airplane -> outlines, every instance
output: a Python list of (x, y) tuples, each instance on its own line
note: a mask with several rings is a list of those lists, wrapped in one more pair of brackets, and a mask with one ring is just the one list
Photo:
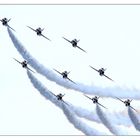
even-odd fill
[(97, 101), (99, 100), (97, 99), (101, 98), (96, 96), (92, 98), (88, 97), (90, 96), (84, 95), (86, 97), (93, 101), (93, 103), (97, 103), (98, 104), (106, 109), (108, 109)]
[(2, 23), (2, 25), (6, 26), (13, 30), (14, 32), (15, 30), (13, 28), (8, 25), (8, 22), (12, 19), (10, 18), (11, 19), (4, 18), (2, 19), (0, 19), (0, 20)]
[(62, 100), (62, 99), (65, 94), (61, 94), (61, 93), (57, 95), (56, 96), (58, 100)]
[(129, 106), (130, 107), (137, 112), (138, 111), (131, 106), (130, 105), (130, 104), (132, 100), (128, 99), (124, 101), (116, 97), (116, 98), (125, 104), (125, 106)]
[(86, 51), (78, 46), (77, 47), (77, 43), (81, 40), (74, 39), (71, 41), (67, 39), (64, 37), (62, 38), (64, 39), (70, 43), (72, 44), (72, 46), (76, 48), (76, 47), (80, 49), (81, 50), (86, 53)]
[(60, 94), (56, 95), (52, 92), (50, 90), (49, 92), (54, 95), (57, 99), (58, 100), (62, 101), (66, 104), (69, 105), (69, 104), (65, 102), (62, 98), (63, 98), (65, 94), (58, 93)]
[(17, 59), (13, 58), (14, 60), (18, 62), (18, 63), (22, 65), (22, 67), (27, 69), (33, 72), (34, 74), (35, 72), (34, 71), (29, 68), (28, 68), (27, 64), (28, 64), (26, 60), (25, 60), (22, 62), (18, 61)]
[(107, 70), (103, 68), (101, 68), (98, 70), (94, 68), (91, 66), (90, 65), (91, 68), (98, 72), (100, 76), (104, 76), (110, 80), (112, 81), (114, 81), (103, 73)]
[(44, 29), (45, 28), (41, 29), (39, 26), (37, 29), (33, 29), (32, 27), (28, 26), (26, 26), (37, 33), (37, 35), (42, 36), (48, 40), (51, 41), (51, 40), (42, 34), (42, 32)]
[(62, 72), (62, 73), (55, 69), (54, 69), (57, 73), (61, 74), (64, 79), (67, 79), (73, 83), (76, 84), (75, 82), (68, 78), (68, 74), (71, 73), (66, 71)]

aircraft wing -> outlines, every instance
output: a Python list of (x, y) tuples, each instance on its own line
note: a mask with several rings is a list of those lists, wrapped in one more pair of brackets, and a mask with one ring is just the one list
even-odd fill
[(87, 53), (86, 51), (78, 46), (75, 46), (84, 52)]
[(98, 72), (100, 72), (98, 70), (89, 65), (91, 68)]
[(113, 81), (113, 80), (104, 74), (105, 77), (112, 81)]
[(27, 26), (27, 27), (36, 32), (36, 30), (29, 26)]
[(108, 109), (106, 107), (99, 103), (96, 104), (98, 104), (106, 109)]
[(63, 94), (62, 97), (66, 95), (64, 94)]
[(61, 101), (67, 105), (70, 105), (63, 100), (63, 99)]
[(76, 84), (76, 83), (69, 78), (67, 76), (66, 80), (67, 79), (73, 83)]
[(52, 70), (54, 70), (58, 73), (62, 75), (62, 73), (55, 69)]
[(93, 99), (89, 97), (90, 96), (84, 95), (86, 97), (90, 99), (91, 100)]
[(21, 62), (14, 58), (13, 57), (14, 60), (21, 64), (23, 64)]
[(70, 72), (67, 72), (68, 75), (71, 71), (68, 71)]
[(133, 99), (131, 99), (130, 101), (131, 103)]
[(116, 97), (117, 99), (124, 103), (125, 102), (120, 99)]
[(44, 27), (42, 30), (41, 28), (41, 32), (45, 29)]
[(40, 35), (45, 38), (50, 41), (51, 41), (51, 40), (42, 34)]
[(11, 19), (11, 18), (7, 21), (8, 23)]
[(14, 32), (15, 30), (13, 28), (8, 25), (7, 26), (7, 27), (13, 30)]
[(56, 97), (57, 97), (53, 92), (49, 91), (50, 93)]
[(27, 69), (34, 73), (36, 73), (34, 71), (27, 67), (26, 66)]
[(64, 39), (70, 43), (71, 43), (71, 41), (67, 39), (64, 37), (63, 36)]
[(135, 111), (138, 113), (136, 109), (135, 110), (132, 106), (128, 106), (130, 107)]

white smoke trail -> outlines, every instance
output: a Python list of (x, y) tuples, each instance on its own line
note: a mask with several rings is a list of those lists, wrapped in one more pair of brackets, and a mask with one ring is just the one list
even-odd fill
[[(102, 123), (102, 122), (99, 118), (96, 112), (96, 110), (88, 110), (78, 106), (73, 106), (72, 104), (68, 103), (70, 106), (69, 106), (71, 109), (72, 110), (76, 113), (75, 114), (82, 118), (85, 118), (91, 121), (94, 121), (98, 123)], [(106, 114), (106, 116), (110, 118), (113, 123), (113, 124), (117, 125), (121, 125), (128, 126), (132, 125), (132, 123), (129, 118), (129, 117), (122, 115), (121, 112), (109, 112), (109, 110)]]
[[(74, 124), (75, 128), (79, 128), (80, 126), (80, 129), (84, 129), (82, 130), (84, 131), (86, 135), (95, 135), (93, 136), (98, 135), (107, 135), (105, 133), (97, 131), (97, 130), (92, 128), (88, 126), (86, 126), (88, 125), (84, 123), (80, 123), (82, 122), (76, 117), (74, 112), (67, 106), (63, 105), (63, 111), (65, 114), (67, 118), (70, 122)], [(85, 128), (87, 128), (86, 130), (85, 132)]]
[(7, 28), (9, 35), (14, 45), (18, 51), (22, 56), (23, 58), (27, 60), (30, 65), (39, 73), (43, 75), (50, 80), (55, 82), (60, 85), (66, 88), (73, 89), (77, 91), (79, 91), (88, 94), (94, 94), (101, 96), (112, 97), (116, 97), (117, 94), (117, 97), (123, 98), (140, 99), (140, 95), (138, 90), (130, 89), (124, 89), (120, 87), (110, 87), (106, 88), (94, 86), (90, 86), (86, 85), (76, 82), (76, 84), (73, 83), (66, 79), (63, 79), (63, 78), (59, 76), (51, 70), (50, 70), (41, 64), (33, 57), (30, 54), (25, 48), (18, 40), (13, 33), (9, 28)]
[(48, 99), (52, 102), (57, 106), (61, 108), (70, 122), (74, 125), (74, 127), (83, 132), (84, 134), (89, 135), (106, 135), (106, 134), (95, 129), (90, 127), (75, 116), (75, 113), (66, 107), (67, 105), (61, 101), (58, 101), (56, 97), (41, 83), (38, 79), (33, 76), (31, 72), (27, 71), (27, 74), (30, 80), (33, 85), (41, 94), (42, 95), (46, 98)]
[(140, 121), (133, 110), (129, 107), (128, 108), (128, 114), (132, 122), (136, 129), (136, 130), (140, 131)]
[(76, 115), (82, 118), (85, 118), (91, 121), (95, 121), (96, 122), (101, 123), (101, 122), (97, 115), (95, 111), (91, 111), (78, 106), (73, 106), (72, 104), (68, 102), (69, 106), (70, 109), (73, 110)]
[(106, 116), (106, 115), (102, 110), (98, 104), (96, 104), (96, 110), (99, 117), (102, 122), (110, 131), (111, 132), (115, 135), (126, 135), (126, 133), (119, 128), (117, 127), (119, 126), (114, 125), (114, 123), (115, 122), (111, 121), (111, 119)]

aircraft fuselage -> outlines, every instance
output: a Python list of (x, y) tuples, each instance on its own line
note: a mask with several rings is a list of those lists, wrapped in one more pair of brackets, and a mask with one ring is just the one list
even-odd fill
[(36, 31), (37, 35), (41, 35), (42, 31), (40, 29), (36, 29)]
[(125, 105), (126, 106), (130, 106), (130, 102), (128, 101), (124, 101)]
[(27, 67), (27, 63), (28, 62), (24, 61), (21, 63), (23, 68)]
[(77, 45), (77, 41), (73, 40), (72, 39), (71, 43), (73, 47), (76, 47)]
[(36, 31), (37, 35), (41, 35), (42, 31), (40, 27), (36, 29)]
[(68, 75), (66, 71), (62, 73), (63, 78), (67, 78)]
[(3, 18), (5, 19), (2, 19), (2, 23), (3, 25), (7, 25), (8, 21), (7, 18)]
[(92, 98), (93, 103), (98, 103), (98, 100), (96, 95), (94, 98)]
[(63, 95), (62, 94), (58, 94), (60, 95), (57, 95), (57, 99), (60, 100), (62, 100)]
[(104, 75), (104, 70), (103, 69), (99, 69), (99, 71), (98, 71), (100, 75), (100, 76)]
[(58, 100), (62, 100), (62, 97), (58, 96), (57, 98)]

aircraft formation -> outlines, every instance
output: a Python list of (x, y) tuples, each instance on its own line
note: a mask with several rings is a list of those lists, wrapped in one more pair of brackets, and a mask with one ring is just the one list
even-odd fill
[[(62, 72), (57, 71), (59, 70), (54, 69), (55, 71), (61, 75), (63, 75), (61, 76), (65, 79), (67, 79), (71, 82), (75, 84), (77, 84), (75, 82), (68, 78), (68, 74), (71, 73), (66, 71)], [(96, 96), (94, 97), (92, 97), (92, 98), (86, 95), (83, 95), (86, 97), (91, 100), (93, 100), (91, 101), (95, 104), (97, 104), (106, 109), (108, 109), (97, 101), (99, 100), (97, 99), (101, 98)], [(129, 100), (131, 99), (127, 99), (124, 101), (117, 97), (115, 98), (117, 99), (124, 103), (126, 107), (130, 107), (131, 108), (137, 112), (137, 110), (130, 105), (130, 104), (132, 100), (133, 99)], [(14, 58), (13, 58), (15, 61), (22, 65), (23, 68), (27, 69), (32, 72), (35, 73), (34, 71), (30, 69), (27, 65), (28, 64), (26, 60), (25, 60), (21, 62)], [(67, 103), (62, 99), (65, 94), (59, 93), (61, 94), (56, 95), (52, 92), (50, 91), (57, 99), (58, 100), (63, 102), (68, 105), (68, 103)], [(101, 74), (104, 75), (104, 73)], [(99, 73), (99, 70), (98, 71)]]
[[(68, 77), (68, 76), (70, 72), (69, 70), (69, 72), (65, 70), (66, 71), (61, 72), (56, 69), (52, 69), (56, 72), (60, 75), (61, 75), (63, 79), (67, 80), (74, 84), (76, 84), (76, 82), (75, 82)], [(71, 41), (64, 37), (61, 37), (72, 45), (72, 47), (77, 48), (86, 53), (88, 52), (86, 51), (77, 45), (80, 40), (75, 39), (71, 40)], [(110, 81), (114, 82), (115, 81), (106, 75), (105, 74), (106, 69), (104, 68), (97, 69), (95, 68), (90, 65), (88, 66), (94, 70), (99, 73), (100, 76), (103, 76), (110, 80)], [(37, 36), (41, 36), (50, 41), (51, 41), (50, 39), (43, 34), (42, 33), (44, 29), (43, 27), (43, 29), (39, 27), (36, 29), (33, 28), (29, 26), (26, 26), (30, 29), (35, 32), (36, 32)], [(105, 109), (107, 109), (107, 107), (106, 107), (100, 103), (98, 101), (100, 97), (97, 96), (93, 97), (92, 98), (86, 95), (83, 95), (87, 98), (91, 100), (94, 104), (98, 104), (99, 105)], [(22, 65), (22, 67), (34, 73), (36, 73), (33, 70), (28, 67), (28, 64), (27, 60), (24, 60), (21, 62), (18, 60), (17, 59), (13, 58), (15, 61)], [(137, 112), (137, 110), (130, 105), (131, 101), (132, 101), (131, 99), (127, 99), (124, 101), (119, 98), (116, 97), (116, 99), (117, 99), (124, 103), (126, 107), (130, 107), (131, 108)], [(57, 95), (54, 94), (54, 93), (50, 91), (55, 98), (59, 101), (63, 102), (68, 105), (68, 103), (66, 103), (63, 99), (63, 97), (66, 95), (61, 93)], [(0, 20), (2, 23), (2, 25), (6, 26), (14, 31), (16, 31), (13, 28), (8, 25), (8, 24), (11, 19), (3, 18), (4, 19), (0, 19)]]

